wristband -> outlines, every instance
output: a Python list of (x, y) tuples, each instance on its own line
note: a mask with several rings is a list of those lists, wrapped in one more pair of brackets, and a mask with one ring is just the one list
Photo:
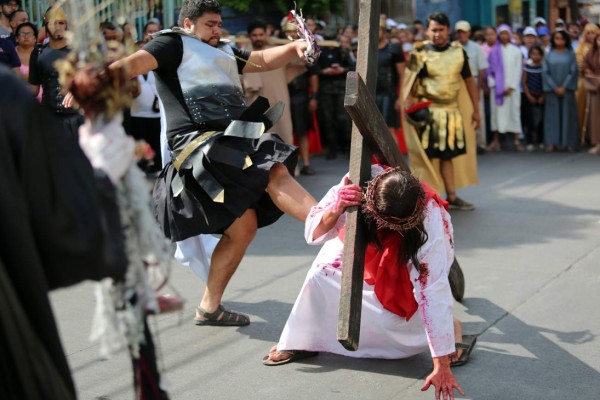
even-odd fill
[(313, 100), (314, 99), (316, 100), (318, 96), (318, 92), (314, 92), (310, 94), (309, 95), (309, 100)]

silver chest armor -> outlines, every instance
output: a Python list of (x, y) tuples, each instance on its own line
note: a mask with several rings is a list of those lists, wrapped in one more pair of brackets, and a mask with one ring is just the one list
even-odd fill
[(231, 121), (237, 119), (246, 108), (246, 104), (238, 71), (237, 63), (230, 45), (221, 43), (217, 49), (203, 42), (196, 37), (182, 30), (175, 29), (171, 31), (180, 34), (183, 45), (183, 58), (177, 72), (186, 105), (190, 114), (194, 121), (199, 127), (206, 126), (213, 129), (225, 129)]

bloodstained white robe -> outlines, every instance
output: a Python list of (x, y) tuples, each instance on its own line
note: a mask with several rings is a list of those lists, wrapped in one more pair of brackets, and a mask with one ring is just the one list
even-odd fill
[[(345, 222), (345, 216), (341, 216), (333, 230), (312, 241), (313, 232), (321, 220), (324, 211), (332, 205), (343, 182), (333, 187), (317, 205), (312, 208), (305, 225), (305, 237), (308, 243), (323, 246), (312, 265), (282, 333), (277, 350), (305, 350), (329, 352), (354, 357), (395, 359), (410, 357), (429, 349), (433, 358), (455, 352), (453, 324), (453, 300), (448, 279), (448, 273), (454, 259), (453, 234), (450, 215), (433, 200), (427, 203), (424, 225), (429, 238), (418, 254), (419, 261), (427, 266), (428, 276), (421, 276), (412, 263), (408, 264), (410, 277), (414, 287), (414, 295), (419, 308), (409, 321), (383, 308), (374, 292), (374, 287), (364, 282), (361, 321), (360, 347), (354, 352), (345, 350), (336, 338), (342, 267), (343, 242), (337, 237)], [(381, 171), (381, 167), (372, 166), (372, 177)]]

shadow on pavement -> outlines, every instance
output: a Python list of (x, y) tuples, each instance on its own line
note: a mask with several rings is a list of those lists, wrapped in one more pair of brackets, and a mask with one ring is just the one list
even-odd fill
[[(239, 329), (239, 333), (253, 339), (264, 341), (275, 344), (279, 341), (279, 338), (289, 314), (292, 310), (293, 304), (286, 303), (275, 300), (267, 300), (256, 303), (232, 302), (224, 302), (225, 306), (237, 311), (249, 314), (251, 315), (251, 325)], [(258, 317), (264, 321), (258, 321), (253, 316)]]
[[(600, 373), (576, 357), (563, 347), (573, 347), (593, 340), (597, 336), (589, 331), (562, 332), (540, 327), (529, 325), (488, 300), (481, 298), (470, 298), (465, 300), (465, 313), (482, 318), (482, 322), (465, 324), (465, 333), (482, 332), (469, 364), (463, 368), (455, 370), (458, 380), (469, 388), (469, 398), (480, 399), (590, 399), (597, 398), (600, 391)], [(556, 342), (548, 338), (548, 335), (556, 338)], [(470, 378), (476, 380), (469, 383)]]
[[(557, 239), (586, 237), (585, 229), (591, 226), (597, 226), (600, 213), (597, 209), (590, 209), (568, 206), (540, 199), (500, 196), (492, 202), (481, 206), (473, 212), (451, 212), (452, 219), (457, 245), (460, 251), (481, 248), (506, 248), (525, 245), (533, 243), (548, 243)], [(493, 232), (511, 232), (511, 234), (498, 235)], [(588, 221), (581, 221), (584, 216)]]

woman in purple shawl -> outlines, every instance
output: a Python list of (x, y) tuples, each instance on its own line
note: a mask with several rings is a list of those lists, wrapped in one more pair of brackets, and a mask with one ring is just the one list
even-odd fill
[(488, 83), (491, 90), (491, 128), (494, 133), (493, 142), (488, 146), (488, 150), (495, 151), (501, 150), (499, 134), (513, 133), (514, 147), (516, 151), (524, 151), (519, 141), (519, 135), (521, 131), (520, 104), (521, 103), (520, 86), (522, 67), (522, 54), (517, 46), (511, 43), (512, 30), (508, 25), (503, 24), (497, 28), (498, 42), (493, 46), (489, 56)]

